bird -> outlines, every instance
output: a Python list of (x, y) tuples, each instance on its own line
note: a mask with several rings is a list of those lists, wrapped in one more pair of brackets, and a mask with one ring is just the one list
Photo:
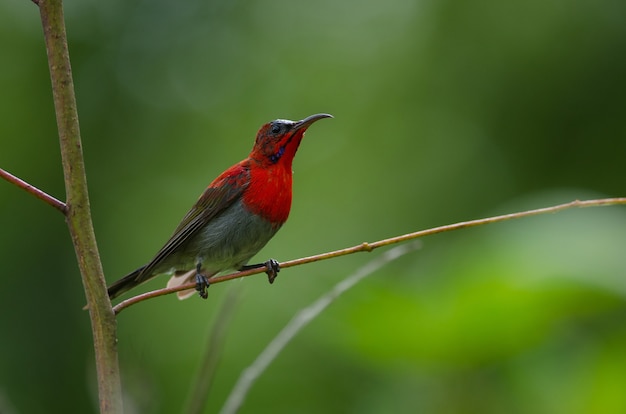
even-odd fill
[(196, 291), (206, 300), (211, 277), (230, 269), (242, 270), (265, 267), (269, 282), (273, 283), (280, 269), (279, 263), (273, 258), (263, 263), (248, 265), (248, 261), (262, 249), (288, 219), (292, 201), (292, 162), (305, 133), (312, 124), (324, 118), (332, 118), (331, 114), (319, 113), (307, 117), (299, 121), (277, 119), (263, 125), (257, 133), (255, 143), (248, 157), (230, 167), (211, 182), (176, 228), (170, 238), (149, 262), (115, 282), (108, 287), (109, 298), (113, 299), (133, 288), (162, 274), (171, 274), (167, 287), (175, 287), (196, 281), (196, 288), (176, 292), (180, 300), (191, 297)]

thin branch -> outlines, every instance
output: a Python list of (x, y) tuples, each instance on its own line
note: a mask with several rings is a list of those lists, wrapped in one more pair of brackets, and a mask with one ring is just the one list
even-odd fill
[[(355, 246), (334, 251), (280, 263), (282, 269), (361, 252), (370, 252), (374, 249), (399, 243), (418, 238), (440, 233), (515, 219), (550, 213), (554, 213), (573, 208), (595, 207), (626, 204), (626, 197), (579, 201), (579, 200), (553, 206), (469, 221), (461, 222), (406, 234), (399, 236), (378, 241), (371, 243), (365, 242)], [(118, 314), (127, 307), (148, 299), (194, 288), (195, 283), (189, 283), (172, 288), (164, 288), (144, 293), (121, 302), (112, 309)], [(262, 267), (210, 278), (211, 284), (219, 283), (256, 274), (262, 273), (266, 270)]]
[(66, 210), (66, 205), (61, 201), (48, 194), (23, 180), (0, 168), (0, 177), (4, 178), (7, 181), (23, 189), (37, 198), (41, 200), (65, 214)]
[(354, 286), (363, 279), (399, 257), (420, 247), (422, 243), (418, 241), (407, 245), (395, 247), (384, 254), (374, 259), (345, 279), (336, 284), (330, 291), (323, 295), (312, 304), (298, 312), (258, 356), (252, 364), (244, 370), (233, 388), (222, 409), (219, 414), (233, 414), (237, 412), (243, 403), (249, 391), (256, 380), (294, 337), (310, 322), (342, 294)]
[(39, 0), (39, 7), (47, 53), (62, 159), (66, 192), (66, 219), (76, 254), (86, 296), (89, 307), (94, 344), (100, 406), (100, 413), (122, 413), (122, 398), (120, 376), (116, 342), (116, 321), (107, 292), (92, 223), (76, 103), (65, 26), (62, 0)]
[(203, 412), (211, 389), (225, 340), (227, 330), (234, 315), (234, 309), (239, 301), (239, 290), (231, 290), (224, 300), (216, 315), (211, 331), (203, 361), (199, 366), (194, 386), (188, 398), (185, 413), (190, 414), (198, 414)]

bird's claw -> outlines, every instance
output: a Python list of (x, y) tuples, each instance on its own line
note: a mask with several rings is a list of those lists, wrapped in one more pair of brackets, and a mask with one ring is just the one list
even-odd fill
[(273, 259), (269, 259), (267, 262), (250, 265), (244, 265), (239, 268), (239, 271), (243, 271), (252, 269), (256, 269), (260, 268), (265, 267), (266, 269), (265, 273), (267, 274), (269, 283), (272, 284), (277, 276), (280, 270), (280, 266), (279, 262)]
[(266, 268), (266, 275), (267, 273), (269, 283), (272, 285), (280, 270), (280, 266), (279, 262), (273, 259), (269, 259), (265, 264)]
[(196, 281), (196, 286), (195, 288), (198, 293), (203, 299), (207, 299), (208, 297), (207, 288), (210, 287), (210, 283), (208, 278), (204, 275), (200, 273), (196, 273), (195, 279)]

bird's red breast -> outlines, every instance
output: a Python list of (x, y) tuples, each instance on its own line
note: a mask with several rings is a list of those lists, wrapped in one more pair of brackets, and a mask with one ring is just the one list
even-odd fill
[(256, 164), (254, 160), (250, 160), (250, 184), (243, 196), (244, 205), (253, 213), (258, 215), (269, 221), (274, 226), (280, 227), (287, 219), (290, 211), (292, 198), (292, 179), (291, 162), (287, 168), (287, 163), (280, 162), (269, 167), (262, 168)]

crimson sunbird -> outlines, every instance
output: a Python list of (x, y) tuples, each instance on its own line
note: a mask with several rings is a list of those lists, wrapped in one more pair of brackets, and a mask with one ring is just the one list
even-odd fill
[(290, 212), (292, 197), (292, 162), (307, 128), (318, 120), (333, 117), (323, 113), (309, 116), (299, 121), (277, 119), (262, 126), (258, 132), (254, 146), (248, 157), (227, 169), (208, 186), (191, 209), (184, 217), (170, 238), (150, 262), (112, 284), (108, 289), (109, 298), (113, 299), (136, 286), (161, 274), (173, 274), (166, 286), (173, 287), (196, 281), (196, 288), (178, 292), (179, 300), (190, 296), (197, 290), (202, 298), (206, 298), (211, 277), (228, 269), (240, 270), (264, 267), (271, 284), (280, 268), (277, 261), (271, 259), (264, 263), (248, 265), (248, 261), (271, 239), (286, 221)]

